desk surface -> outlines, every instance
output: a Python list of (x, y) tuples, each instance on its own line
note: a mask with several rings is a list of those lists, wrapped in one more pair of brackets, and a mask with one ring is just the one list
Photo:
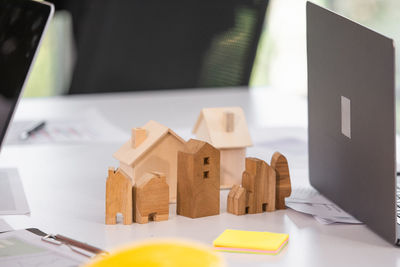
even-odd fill
[[(226, 198), (228, 191), (221, 191), (221, 215), (195, 219), (175, 215), (176, 205), (170, 205), (170, 219), (164, 222), (133, 225), (104, 225), (105, 188), (106, 174), (108, 166), (117, 166), (117, 162), (110, 155), (119, 148), (120, 143), (93, 143), (69, 145), (13, 145), (4, 147), (0, 157), (0, 167), (18, 167), (31, 209), (31, 216), (0, 216), (15, 229), (36, 227), (50, 233), (60, 233), (103, 248), (109, 249), (122, 244), (151, 237), (171, 237), (188, 238), (209, 244), (227, 228), (244, 230), (265, 231), (288, 233), (290, 237), (288, 246), (277, 256), (237, 254), (227, 253), (222, 254), (230, 266), (242, 266), (246, 264), (250, 266), (347, 266), (351, 265), (366, 266), (400, 266), (400, 250), (382, 239), (362, 225), (321, 225), (310, 216), (298, 213), (290, 209), (254, 215), (238, 216), (226, 213)], [(140, 126), (150, 119), (156, 120), (172, 128), (192, 127), (202, 107), (239, 105), (244, 108), (249, 124), (253, 127), (298, 126), (306, 126), (306, 99), (266, 90), (226, 89), (224, 90), (196, 90), (149, 93), (133, 93), (62, 97), (21, 100), (15, 119), (43, 119), (78, 115), (89, 108), (96, 108), (108, 119), (126, 131), (135, 126)], [(292, 179), (294, 183), (303, 181), (292, 173)], [(304, 164), (308, 161), (304, 155)]]

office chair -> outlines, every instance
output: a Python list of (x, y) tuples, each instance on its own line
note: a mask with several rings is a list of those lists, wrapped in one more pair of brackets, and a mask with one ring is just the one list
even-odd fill
[[(129, 1), (103, 0), (105, 1), (87, 0), (83, 1), (70, 1), (75, 3), (72, 9), (77, 50), (77, 58), (69, 94), (172, 89), (214, 87), (248, 86), (254, 60), (264, 21), (268, 0), (184, 0), (180, 1), (150, 0), (143, 1), (137, 0)], [(76, 8), (80, 4), (84, 8)]]

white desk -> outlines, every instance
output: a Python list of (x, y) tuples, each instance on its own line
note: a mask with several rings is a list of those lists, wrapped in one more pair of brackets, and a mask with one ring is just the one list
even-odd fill
[[(226, 191), (221, 191), (221, 215), (195, 219), (175, 215), (175, 205), (170, 205), (170, 220), (158, 223), (123, 225), (104, 225), (105, 183), (108, 166), (118, 166), (111, 154), (119, 148), (119, 142), (106, 144), (5, 146), (0, 157), (0, 167), (18, 167), (24, 185), (31, 211), (31, 216), (0, 216), (14, 228), (36, 227), (50, 233), (60, 233), (103, 248), (109, 249), (125, 243), (150, 237), (174, 237), (187, 238), (210, 244), (226, 228), (289, 233), (290, 237), (288, 246), (277, 256), (222, 253), (229, 266), (294, 266), (298, 267), (327, 266), (400, 266), (400, 250), (386, 242), (363, 226), (345, 225), (321, 225), (310, 216), (304, 215), (291, 210), (285, 210), (253, 215), (237, 216), (226, 213)], [(78, 96), (41, 99), (23, 99), (20, 105), (15, 119), (43, 119), (61, 116), (78, 114), (90, 107), (98, 108), (104, 116), (128, 132), (132, 126), (139, 126), (152, 119), (171, 127), (192, 127), (201, 108), (205, 107), (238, 105), (244, 108), (250, 125), (267, 127), (281, 125), (306, 126), (306, 98), (290, 96), (276, 92), (239, 89), (228, 90), (186, 91)], [(292, 181), (296, 182), (297, 177), (292, 173)]]

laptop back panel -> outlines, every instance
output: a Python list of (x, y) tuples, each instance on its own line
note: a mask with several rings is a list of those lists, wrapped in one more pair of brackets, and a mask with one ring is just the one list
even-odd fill
[(26, 82), (28, 79), (30, 70), (32, 66), (44, 32), (53, 13), (54, 7), (49, 3), (26, 0), (0, 0), (0, 147), (4, 138), (19, 98)]
[(394, 45), (392, 40), (338, 15), (311, 3), (307, 3), (308, 108), (309, 130), (309, 167), (310, 183), (318, 190), (345, 210), (367, 224), (374, 231), (392, 243), (396, 243), (396, 220), (395, 185), (396, 178), (395, 135)]

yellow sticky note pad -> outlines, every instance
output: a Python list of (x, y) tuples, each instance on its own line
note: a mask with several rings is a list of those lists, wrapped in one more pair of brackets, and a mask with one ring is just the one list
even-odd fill
[(226, 229), (217, 239), (214, 240), (213, 244), (216, 250), (223, 251), (234, 252), (247, 253), (270, 254), (276, 254), (287, 244), (289, 236), (288, 234), (275, 233), (267, 232), (263, 232), (247, 231)]

